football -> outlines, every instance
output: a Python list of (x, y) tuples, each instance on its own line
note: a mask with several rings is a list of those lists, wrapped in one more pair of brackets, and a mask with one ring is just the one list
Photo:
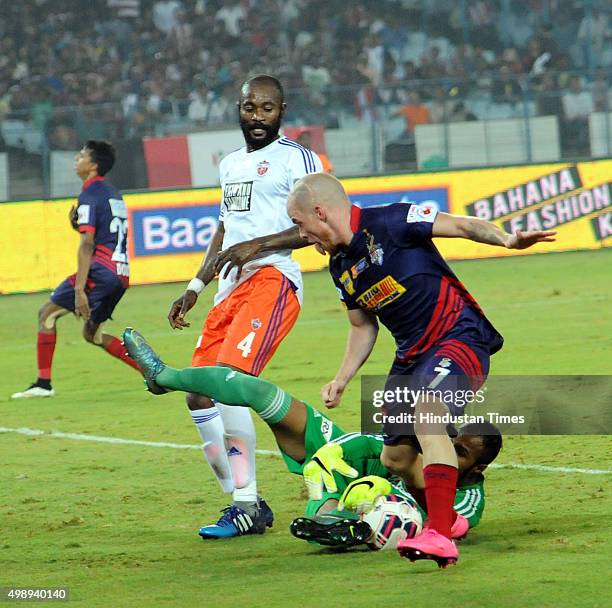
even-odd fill
[(369, 512), (362, 514), (361, 519), (369, 524), (372, 529), (372, 534), (367, 545), (374, 550), (384, 550), (396, 548), (398, 542), (406, 538), (412, 538), (421, 531), (423, 522), (421, 514), (414, 504), (401, 497), (392, 494), (387, 496), (382, 496), (378, 498)]

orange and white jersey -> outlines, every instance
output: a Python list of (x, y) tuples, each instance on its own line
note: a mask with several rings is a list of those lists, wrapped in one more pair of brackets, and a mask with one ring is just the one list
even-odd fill
[[(225, 232), (222, 247), (223, 251), (235, 244), (256, 238), (281, 232), (294, 226), (287, 213), (287, 199), (295, 181), (307, 174), (323, 171), (321, 161), (315, 153), (282, 136), (260, 150), (248, 152), (245, 147), (231, 153), (222, 160), (219, 167), (222, 192), (219, 220), (224, 223)], [(282, 250), (264, 254), (244, 266), (240, 279), (236, 282), (236, 269), (232, 270), (226, 279), (220, 278), (215, 305), (229, 295), (236, 287), (263, 266), (274, 266), (296, 286), (298, 299), (302, 301), (303, 284), (299, 264), (291, 258), (291, 250)]]

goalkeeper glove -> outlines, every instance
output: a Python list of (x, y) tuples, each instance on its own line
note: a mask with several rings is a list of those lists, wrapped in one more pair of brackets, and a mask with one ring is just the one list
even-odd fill
[(303, 475), (308, 491), (310, 500), (320, 500), (323, 495), (323, 486), (328, 492), (333, 493), (338, 491), (337, 485), (333, 473), (336, 472), (343, 476), (353, 478), (357, 477), (358, 472), (343, 460), (343, 450), (340, 444), (330, 443), (320, 447), (308, 463), (304, 466)]
[(367, 512), (371, 510), (377, 498), (381, 496), (385, 496), (391, 493), (392, 489), (391, 483), (387, 480), (381, 477), (373, 475), (369, 475), (351, 482), (343, 493), (338, 506), (338, 510), (348, 509), (359, 512)]

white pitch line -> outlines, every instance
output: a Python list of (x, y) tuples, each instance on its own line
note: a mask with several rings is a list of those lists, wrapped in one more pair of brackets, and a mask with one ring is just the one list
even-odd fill
[[(68, 433), (57, 431), (45, 431), (37, 429), (23, 428), (12, 428), (0, 427), (0, 433), (15, 433), (28, 436), (43, 436), (80, 441), (86, 441), (115, 444), (128, 445), (137, 445), (162, 448), (201, 450), (201, 444), (180, 444), (168, 442), (155, 442), (139, 440), (84, 434)], [(279, 456), (280, 452), (273, 450), (256, 450), (258, 454)]]
[(604, 469), (590, 469), (566, 467), (558, 467), (546, 465), (510, 463), (503, 464), (493, 463), (487, 466), (490, 468), (512, 469), (527, 470), (531, 470), (543, 472), (566, 473), (575, 473), (597, 475), (603, 475), (612, 474), (612, 470)]
[[(0, 427), (0, 433), (14, 433), (27, 436), (43, 436), (80, 441), (86, 441), (125, 445), (136, 445), (161, 448), (180, 449), (201, 450), (201, 444), (182, 444), (167, 442), (156, 442), (95, 435), (72, 433), (25, 428), (12, 428)], [(612, 475), (612, 470), (606, 469), (592, 469), (565, 467), (559, 467), (534, 464), (502, 463), (494, 463), (488, 466), (492, 468), (505, 469), (532, 470), (542, 472), (599, 475)], [(280, 456), (280, 451), (256, 449), (257, 454), (265, 455)]]

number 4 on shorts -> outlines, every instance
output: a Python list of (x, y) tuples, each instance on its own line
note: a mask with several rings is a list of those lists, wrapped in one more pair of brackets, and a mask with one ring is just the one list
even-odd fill
[(237, 349), (241, 351), (243, 358), (247, 358), (251, 352), (252, 349), (252, 345), (256, 335), (255, 331), (251, 331), (248, 335), (237, 344)]

